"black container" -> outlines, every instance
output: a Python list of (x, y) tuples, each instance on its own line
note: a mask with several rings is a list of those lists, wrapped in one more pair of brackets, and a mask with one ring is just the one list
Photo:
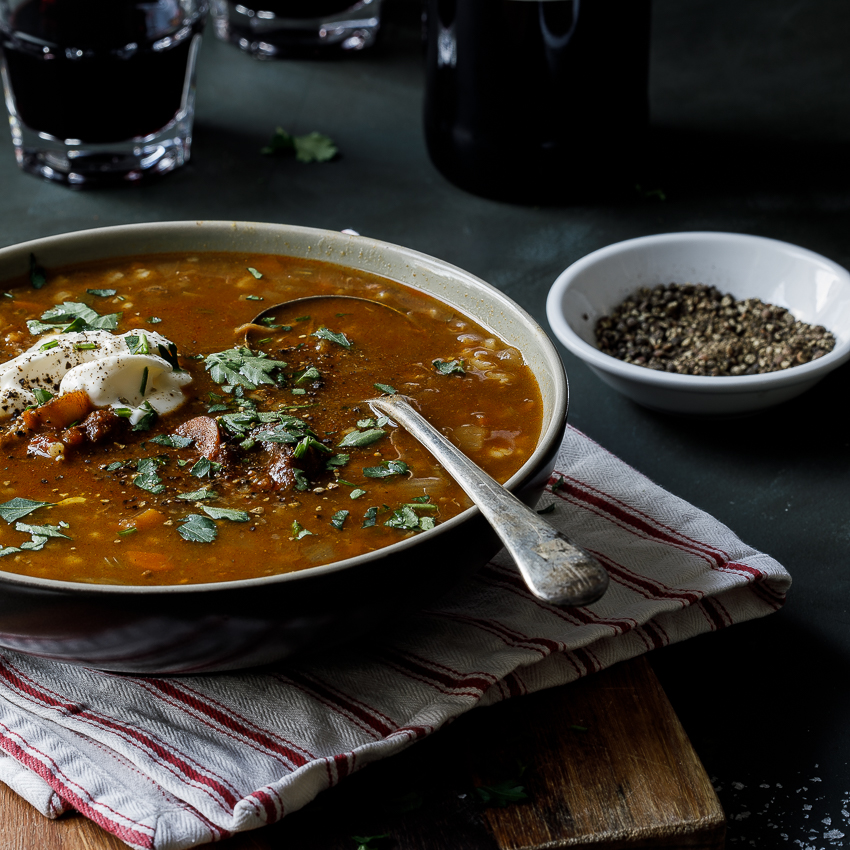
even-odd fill
[(648, 122), (648, 83), (650, 0), (428, 0), (427, 29), (427, 79), (424, 117), (426, 141), (432, 162), (451, 182), (477, 195), (518, 202), (535, 203), (567, 201), (633, 184)]

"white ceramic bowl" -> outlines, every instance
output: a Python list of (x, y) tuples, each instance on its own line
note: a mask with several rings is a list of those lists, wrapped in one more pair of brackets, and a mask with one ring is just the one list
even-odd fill
[[(657, 410), (696, 415), (725, 415), (746, 413), (778, 404), (801, 394), (850, 357), (850, 272), (817, 253), (785, 242), (743, 234), (712, 232), (681, 232), (640, 237), (604, 247), (575, 262), (559, 276), (550, 290), (546, 312), (554, 333), (571, 352), (582, 359), (605, 382), (637, 403)], [(827, 327), (837, 338), (834, 350), (816, 361), (773, 373), (723, 377), (693, 376), (662, 372), (624, 362), (600, 351), (595, 344), (595, 324), (639, 288), (672, 283), (710, 284), (738, 299), (754, 297), (789, 310), (798, 319)]]

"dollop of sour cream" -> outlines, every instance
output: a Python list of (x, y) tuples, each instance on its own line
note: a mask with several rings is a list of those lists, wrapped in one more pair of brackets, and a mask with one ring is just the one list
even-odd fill
[[(103, 330), (95, 330), (43, 336), (29, 349), (17, 357), (0, 365), (0, 420), (8, 418), (38, 403), (33, 390), (44, 389), (56, 396), (79, 390), (85, 391), (95, 407), (130, 408), (130, 423), (135, 424), (149, 411), (145, 401), (160, 415), (177, 409), (185, 401), (181, 388), (192, 381), (187, 372), (175, 371), (165, 358), (150, 354), (131, 353), (127, 337), (146, 337), (149, 351), (158, 350), (158, 345), (171, 346), (170, 339), (150, 330), (133, 329), (119, 336)], [(145, 367), (149, 374), (144, 382)]]

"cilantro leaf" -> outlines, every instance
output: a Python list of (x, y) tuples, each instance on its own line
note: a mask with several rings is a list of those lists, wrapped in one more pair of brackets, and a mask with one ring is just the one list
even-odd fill
[(432, 363), (438, 373), (444, 375), (458, 374), (459, 375), (465, 375), (464, 361), (461, 359), (456, 359), (449, 361), (444, 361), (436, 358)]
[(264, 275), (256, 269), (252, 267), (247, 267), (247, 271), (256, 279), (261, 279)]
[(200, 507), (207, 515), (213, 519), (226, 519), (237, 522), (246, 522), (250, 519), (249, 515), (246, 511), (226, 508), (221, 508), (204, 505)]
[(113, 289), (87, 289), (86, 292), (93, 295), (100, 297), (108, 297), (113, 296), (117, 294), (117, 290)]
[(188, 448), (194, 442), (193, 438), (180, 436), (175, 434), (159, 435), (150, 439), (149, 442), (173, 448)]
[(292, 532), (294, 539), (299, 540), (306, 536), (312, 536), (313, 533), (304, 528), (296, 519), (292, 524)]
[(293, 136), (278, 126), (272, 136), (268, 145), (260, 150), (264, 155), (295, 154), (297, 160), (304, 163), (329, 161), (337, 155), (339, 149), (330, 138), (315, 131), (309, 134), (298, 136)]
[(352, 348), (352, 344), (347, 338), (343, 332), (334, 332), (323, 326), (321, 326), (318, 330), (311, 334), (311, 336), (333, 342), (348, 350)]
[(372, 527), (376, 525), (376, 521), (378, 510), (377, 506), (373, 506), (368, 508), (364, 516), (363, 522), (361, 526), (363, 528)]
[(339, 530), (343, 530), (344, 523), (350, 512), (347, 510), (340, 510), (335, 513), (330, 522), (333, 527)]
[(391, 386), (387, 384), (380, 383), (376, 383), (373, 385), (383, 393), (391, 395), (395, 395), (398, 391)]
[(145, 411), (143, 416), (139, 420), (133, 427), (132, 431), (142, 431), (149, 430), (153, 425), (159, 415), (156, 410), (152, 407), (149, 401), (145, 400), (139, 409)]
[(338, 468), (345, 466), (349, 461), (351, 455), (343, 453), (339, 453), (333, 455), (325, 461), (325, 469), (329, 471)]
[(385, 478), (410, 472), (409, 466), (405, 462), (398, 460), (385, 460), (378, 466), (363, 468), (363, 475), (370, 478)]
[(478, 799), (484, 806), (493, 807), (504, 807), (508, 805), (529, 799), (528, 795), (525, 791), (523, 786), (518, 784), (517, 780), (506, 780), (494, 785), (483, 785), (475, 788), (475, 793)]
[(211, 354), (205, 358), (205, 365), (213, 381), (223, 385), (240, 386), (253, 391), (260, 384), (276, 384), (275, 374), (286, 366), (286, 362), (270, 359), (264, 353), (255, 354), (248, 348), (241, 347)]
[(353, 431), (346, 435), (337, 445), (339, 447), (364, 447), (370, 445), (385, 436), (385, 432), (381, 429), (377, 428), (363, 431)]
[(194, 542), (211, 543), (216, 539), (218, 531), (214, 522), (208, 517), (197, 514), (192, 514), (187, 517), (179, 521), (183, 524), (178, 527), (179, 534), (186, 540), (190, 542)]
[(10, 524), (43, 507), (52, 506), (53, 503), (31, 500), (19, 497), (16, 497), (0, 505), (0, 518)]
[(14, 530), (30, 534), (34, 537), (53, 537), (71, 539), (70, 537), (59, 530), (60, 526), (45, 525), (39, 526), (30, 525), (22, 522), (17, 522)]
[(208, 499), (214, 499), (218, 497), (218, 493), (209, 489), (202, 488), (197, 490), (185, 493), (177, 494), (175, 498), (188, 501), (196, 501)]

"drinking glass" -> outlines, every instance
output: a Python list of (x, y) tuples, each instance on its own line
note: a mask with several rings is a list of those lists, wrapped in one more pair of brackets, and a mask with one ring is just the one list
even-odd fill
[(0, 65), (16, 157), (22, 170), (73, 186), (140, 181), (145, 176), (170, 172), (189, 160), (194, 109), (195, 65), (208, 5), (207, 0), (0, 0)]
[(357, 51), (373, 45), (380, 29), (382, 0), (269, 0), (212, 0), (212, 11), (216, 35), (221, 39), (235, 44), (243, 50), (261, 59), (291, 56), (319, 55), (343, 51)]

